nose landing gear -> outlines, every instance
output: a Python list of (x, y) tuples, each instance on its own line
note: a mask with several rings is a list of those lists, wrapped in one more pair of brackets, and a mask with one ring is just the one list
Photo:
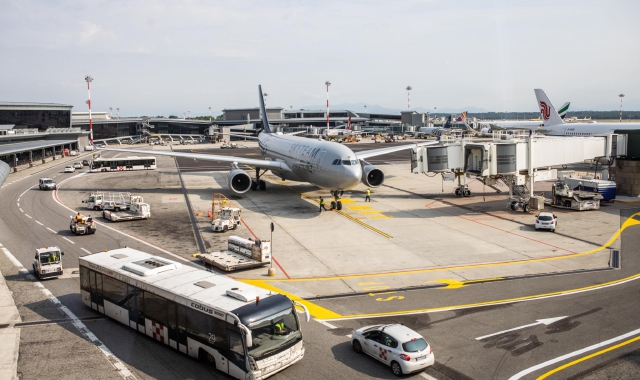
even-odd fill
[(331, 190), (330, 192), (334, 199), (331, 203), (331, 209), (333, 209), (342, 210), (342, 203), (339, 198), (343, 195), (343, 191)]
[(455, 195), (457, 196), (470, 197), (471, 193), (471, 191), (465, 186), (461, 186), (455, 189)]

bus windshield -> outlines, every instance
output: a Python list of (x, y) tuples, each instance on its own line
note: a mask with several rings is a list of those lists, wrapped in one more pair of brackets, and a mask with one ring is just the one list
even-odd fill
[(297, 320), (295, 308), (291, 308), (254, 322), (247, 326), (252, 331), (252, 346), (248, 348), (248, 354), (258, 360), (275, 352), (281, 347), (285, 345), (289, 346), (292, 342), (297, 341), (302, 337)]

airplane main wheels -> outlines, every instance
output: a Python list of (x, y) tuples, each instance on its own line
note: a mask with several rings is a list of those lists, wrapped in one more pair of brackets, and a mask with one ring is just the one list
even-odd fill
[(258, 184), (257, 182), (252, 180), (251, 187), (250, 187), (252, 191), (254, 191), (258, 189)]
[(265, 189), (266, 191), (266, 184), (264, 180), (259, 180), (258, 187), (259, 189), (264, 191)]
[(335, 206), (337, 206), (337, 210), (342, 210), (342, 203), (341, 201), (337, 201), (337, 205)]
[(337, 205), (335, 201), (331, 201), (331, 204), (330, 205), (332, 210), (335, 209), (336, 209)]
[(461, 193), (460, 188), (456, 188), (455, 191), (455, 195), (457, 196), (461, 196)]

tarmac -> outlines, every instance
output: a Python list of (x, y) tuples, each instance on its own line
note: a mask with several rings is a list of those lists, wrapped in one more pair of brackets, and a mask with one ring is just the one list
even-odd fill
[(7, 286), (4, 276), (0, 271), (0, 379), (17, 379), (17, 368), (19, 352), (20, 336), (20, 328), (14, 327), (14, 324), (21, 322), (21, 318), (13, 298), (13, 294)]

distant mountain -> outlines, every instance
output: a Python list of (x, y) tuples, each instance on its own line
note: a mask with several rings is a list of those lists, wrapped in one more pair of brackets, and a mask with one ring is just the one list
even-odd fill
[[(363, 103), (341, 103), (339, 104), (331, 104), (330, 108), (334, 110), (349, 110), (357, 113), (360, 112), (365, 112), (365, 104), (367, 113), (398, 114), (405, 110), (388, 108), (382, 106)], [(488, 112), (482, 108), (472, 107), (465, 107), (463, 108), (439, 108), (435, 110), (436, 113), (460, 113), (465, 111), (477, 113)], [(305, 106), (301, 109), (310, 110), (326, 110), (326, 105), (313, 105), (311, 106)], [(416, 107), (411, 110), (423, 113), (434, 113), (433, 109), (429, 109), (422, 107)]]

